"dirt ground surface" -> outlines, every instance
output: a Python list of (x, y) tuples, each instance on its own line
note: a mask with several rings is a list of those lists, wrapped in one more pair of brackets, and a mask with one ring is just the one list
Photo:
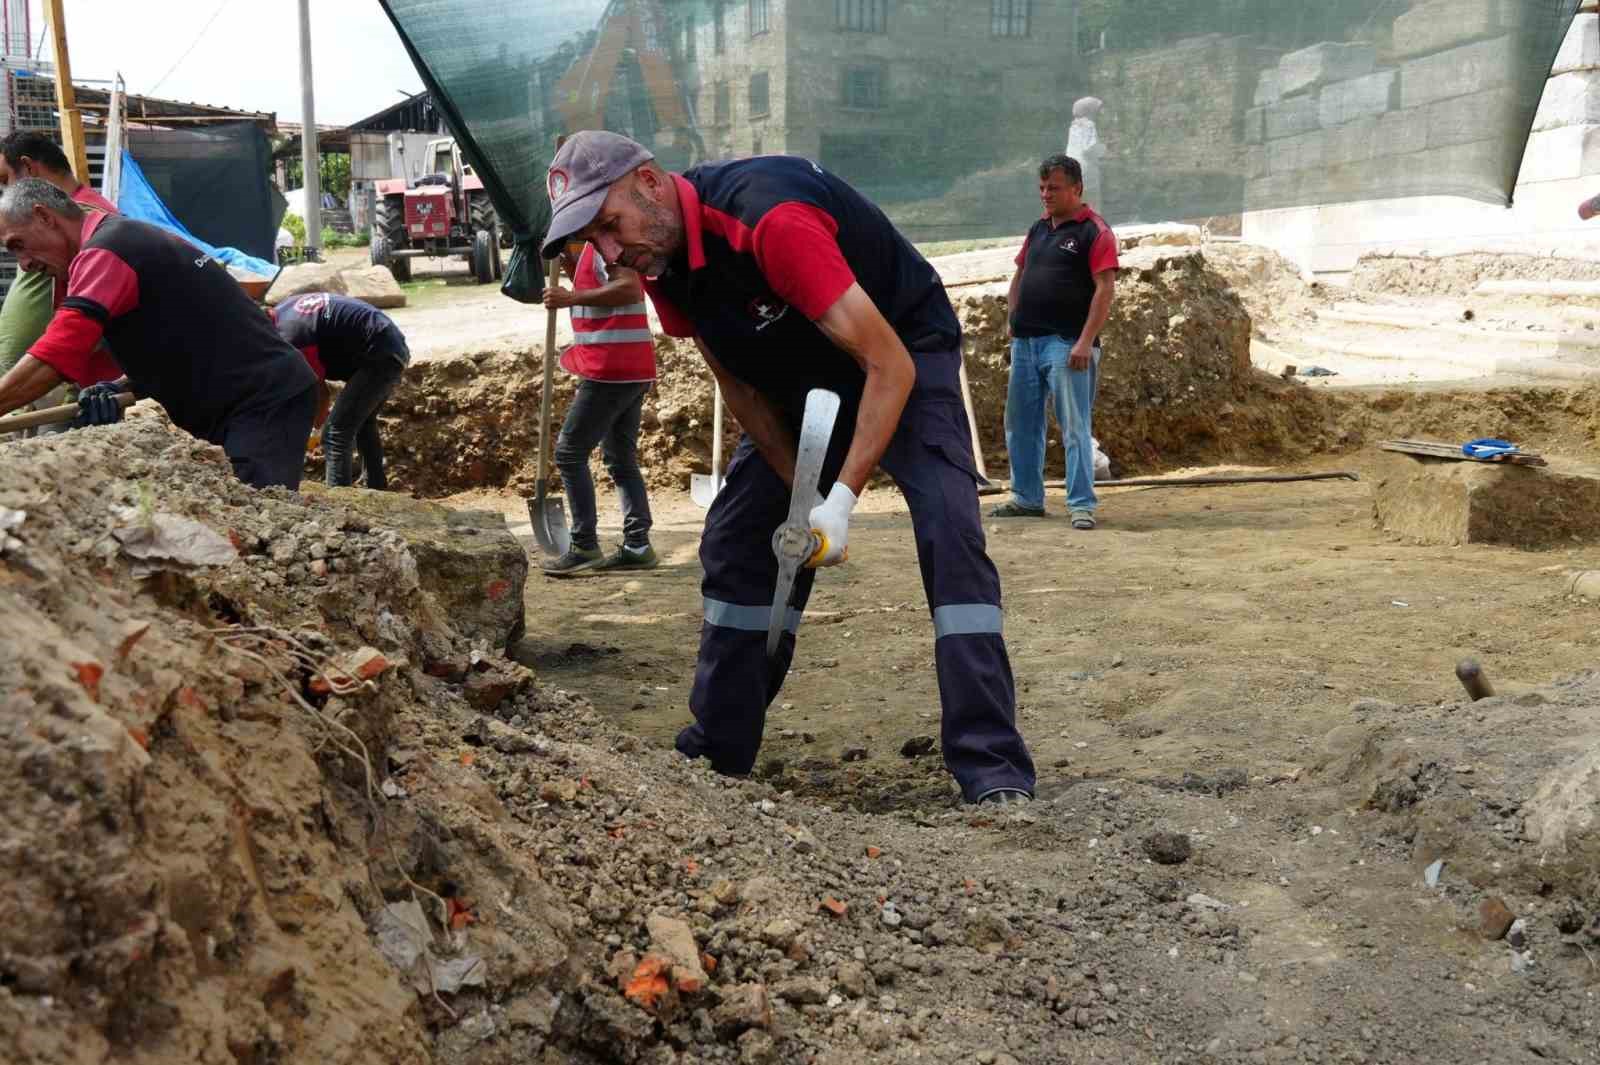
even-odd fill
[[(1600, 602), (1570, 591), (1600, 550), (1417, 546), (1380, 533), (1372, 517), (1372, 444), (1388, 436), (1506, 436), (1559, 457), (1588, 459), (1600, 443), (1600, 387), (1311, 388), (1258, 372), (1251, 337), (1289, 335), (1316, 322), (1328, 298), (1260, 250), (1149, 248), (1128, 255), (1098, 416), (1112, 458), (1126, 471), (1354, 470), (1363, 480), (1204, 489), (1105, 489), (1097, 531), (1073, 532), (1057, 488), (1047, 518), (984, 521), (1002, 581), (1019, 719), (1039, 769), (1038, 801), (1011, 809), (964, 808), (942, 764), (929, 620), (904, 502), (891, 487), (870, 487), (851, 525), (851, 562), (820, 577), (752, 779), (722, 779), (670, 749), (688, 711), (701, 623), (698, 511), (681, 487), (709, 456), (710, 382), (698, 360), (669, 344), (647, 414), (643, 459), (653, 475), (658, 570), (560, 581), (541, 576), (526, 516), (538, 408), (527, 340), (506, 340), (490, 289), (421, 297), (411, 310), (465, 346), (410, 371), (384, 419), (397, 483), (450, 509), (360, 489), (252, 492), (233, 481), (221, 451), (179, 433), (145, 403), (120, 425), (0, 445), (0, 904), (0, 1061), (22, 1065), (325, 1065), (690, 1065), (1444, 1063), (1600, 1062), (1600, 680), (1593, 649)], [(1004, 309), (991, 289), (955, 289), (990, 474), (1003, 476)], [(1471, 703), (1452, 673), (1463, 658), (1477, 658), (1497, 694)], [(618, 538), (616, 506), (601, 475), (602, 540)]]

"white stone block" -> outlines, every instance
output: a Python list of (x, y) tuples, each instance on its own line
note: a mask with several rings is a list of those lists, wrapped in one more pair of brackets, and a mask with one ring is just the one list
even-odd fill
[(1351, 80), (1332, 83), (1324, 86), (1319, 95), (1319, 120), (1323, 127), (1334, 127), (1359, 118), (1378, 115), (1390, 110), (1393, 88), (1397, 82), (1398, 71), (1386, 70)]
[(1418, 107), (1452, 97), (1465, 96), (1510, 83), (1517, 66), (1517, 40), (1508, 36), (1489, 39), (1409, 61), (1401, 67), (1401, 107), (1406, 108)]
[(1552, 74), (1557, 75), (1600, 68), (1600, 14), (1589, 13), (1576, 15), (1552, 68)]
[(1568, 126), (1532, 133), (1523, 157), (1518, 179), (1520, 184), (1576, 179), (1600, 172), (1600, 127)]
[(1279, 91), (1286, 97), (1331, 82), (1350, 80), (1371, 73), (1376, 65), (1376, 48), (1370, 44), (1325, 42), (1281, 56), (1278, 67)]
[(1500, 34), (1514, 24), (1515, 12), (1506, 9), (1511, 0), (1431, 0), (1415, 5), (1394, 21), (1392, 54), (1398, 58), (1408, 58), (1435, 53), (1472, 41)]
[(1260, 73), (1254, 95), (1254, 106), (1260, 107), (1277, 102), (1283, 95), (1279, 73), (1276, 68), (1270, 68)]
[(1318, 103), (1314, 94), (1285, 99), (1264, 109), (1266, 137), (1269, 141), (1297, 135), (1319, 128)]
[(1600, 71), (1575, 71), (1551, 77), (1547, 82), (1534, 122), (1534, 131), (1543, 131), (1566, 126), (1600, 124)]

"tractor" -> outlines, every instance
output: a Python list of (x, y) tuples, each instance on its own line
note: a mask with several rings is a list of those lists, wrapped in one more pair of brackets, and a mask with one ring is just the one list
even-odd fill
[(408, 186), (405, 177), (378, 181), (370, 250), (371, 263), (388, 267), (397, 281), (404, 282), (411, 278), (411, 259), (420, 256), (465, 258), (477, 283), (490, 284), (502, 274), (502, 236), (496, 212), (482, 181), (464, 160), (454, 138), (445, 138), (428, 143), (426, 158), (431, 161), (431, 172)]

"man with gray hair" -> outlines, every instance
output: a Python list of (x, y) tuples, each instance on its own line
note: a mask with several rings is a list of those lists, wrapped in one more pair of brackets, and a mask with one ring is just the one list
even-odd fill
[[(317, 399), (316, 375), (219, 262), (162, 228), (121, 216), (83, 210), (62, 191), (41, 179), (27, 178), (10, 184), (0, 198), (0, 239), (25, 271), (44, 271), (65, 284), (66, 296), (44, 334), (0, 381), (0, 416), (33, 401), (66, 379), (84, 388), (79, 398), (82, 422), (99, 425), (122, 417), (114, 394), (126, 390), (158, 401), (178, 427), (224, 448), (240, 480), (254, 487), (298, 487)], [(112, 350), (97, 346), (103, 336)]]

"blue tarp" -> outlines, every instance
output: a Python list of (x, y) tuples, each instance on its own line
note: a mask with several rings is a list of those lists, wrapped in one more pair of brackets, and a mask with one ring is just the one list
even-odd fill
[(125, 216), (157, 225), (178, 235), (226, 265), (266, 279), (274, 278), (279, 269), (274, 265), (235, 249), (214, 247), (196, 237), (175, 217), (156, 193), (139, 165), (127, 150), (122, 151), (122, 171), (117, 203), (118, 210)]

